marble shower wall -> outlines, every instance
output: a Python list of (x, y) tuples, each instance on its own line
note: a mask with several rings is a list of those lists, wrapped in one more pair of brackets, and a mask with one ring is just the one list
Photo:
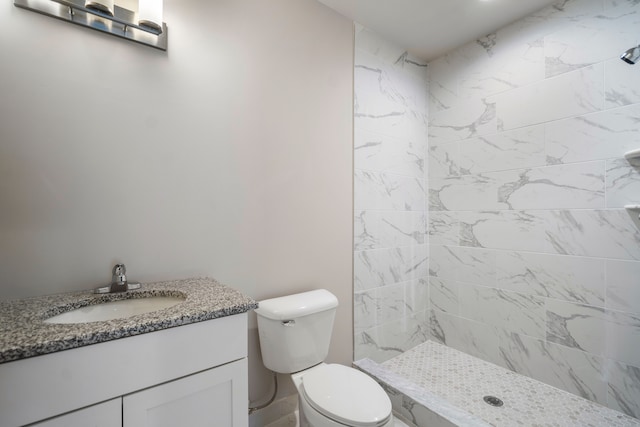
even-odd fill
[(425, 341), (429, 335), (427, 205), (426, 171), (428, 87), (426, 65), (362, 27), (356, 25), (356, 40), (354, 80), (355, 89), (354, 124), (354, 335), (356, 360), (367, 357), (380, 362)]
[(499, 31), (429, 63), (430, 80), (428, 177), (430, 250), (429, 269), (431, 337), (449, 346), (640, 418), (640, 223), (637, 212), (626, 212), (624, 204), (640, 204), (640, 162), (628, 162), (622, 153), (640, 147), (640, 65), (630, 66), (617, 59), (622, 52), (640, 42), (640, 0), (563, 0)]

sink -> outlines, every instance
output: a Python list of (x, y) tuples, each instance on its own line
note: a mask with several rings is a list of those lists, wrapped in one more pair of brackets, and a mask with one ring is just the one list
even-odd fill
[(111, 301), (79, 308), (45, 319), (43, 323), (58, 324), (73, 324), (93, 322), (120, 319), (142, 314), (149, 313), (174, 306), (184, 301), (186, 297), (164, 296), (152, 296), (148, 297)]

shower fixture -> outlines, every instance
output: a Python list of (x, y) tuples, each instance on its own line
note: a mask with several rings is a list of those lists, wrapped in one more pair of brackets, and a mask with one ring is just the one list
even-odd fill
[(621, 55), (620, 59), (629, 64), (636, 64), (640, 58), (640, 45), (637, 46), (629, 49)]

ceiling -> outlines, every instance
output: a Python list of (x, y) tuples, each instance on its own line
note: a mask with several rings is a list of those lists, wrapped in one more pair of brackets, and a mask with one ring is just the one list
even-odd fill
[(417, 56), (427, 60), (433, 59), (459, 46), (495, 31), (552, 3), (557, 0), (340, 0), (318, 0), (322, 3), (407, 49)]

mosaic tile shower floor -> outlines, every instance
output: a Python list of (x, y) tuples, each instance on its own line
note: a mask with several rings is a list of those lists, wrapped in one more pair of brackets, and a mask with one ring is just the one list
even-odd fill
[[(479, 426), (490, 425), (498, 427), (529, 426), (566, 426), (587, 427), (640, 426), (639, 420), (532, 379), (515, 373), (435, 342), (429, 341), (379, 365), (369, 361), (355, 364), (381, 381), (384, 376), (398, 384), (387, 384), (405, 394), (410, 393), (415, 402), (427, 402), (426, 407), (439, 414), (459, 412), (457, 418), (449, 416), (449, 420), (458, 425)], [(497, 396), (505, 403), (500, 407), (489, 406), (482, 398), (487, 395)]]

